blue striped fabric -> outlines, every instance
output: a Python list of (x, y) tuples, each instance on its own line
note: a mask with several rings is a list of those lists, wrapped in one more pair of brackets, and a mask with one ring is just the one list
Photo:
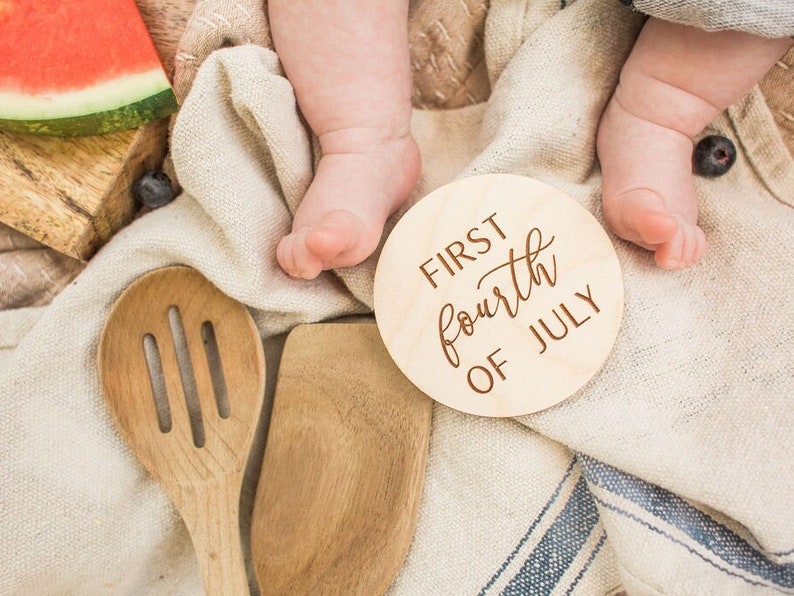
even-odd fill
[[(617, 515), (627, 523), (639, 525), (643, 530), (664, 538), (699, 564), (705, 564), (749, 585), (769, 587), (784, 593), (794, 593), (794, 563), (779, 563), (774, 560), (793, 552), (765, 553), (727, 527), (673, 493), (583, 454), (578, 454), (570, 463), (549, 499), (518, 542), (480, 592), (480, 596), (496, 592), (508, 596), (530, 596), (557, 593), (572, 594), (607, 541), (607, 537), (600, 525), (598, 507)], [(627, 502), (632, 504), (632, 512), (626, 509)], [(574, 574), (572, 569), (578, 565), (580, 569)]]
[(501, 593), (507, 596), (531, 596), (548, 594), (555, 588), (583, 547), (598, 521), (598, 513), (594, 502), (588, 491), (585, 481), (580, 478), (575, 487), (571, 497), (560, 514), (524, 563), (518, 573)]
[[(497, 585), (501, 585), (500, 593), (509, 596), (527, 596), (548, 594), (555, 589), (570, 594), (581, 580), (606, 541), (606, 537), (598, 524), (598, 511), (585, 481), (580, 475), (575, 457), (566, 470), (553, 493), (527, 531), (493, 576), (480, 592), (480, 596), (493, 592)], [(589, 549), (581, 567), (567, 586), (560, 585), (563, 578), (577, 561), (581, 561), (584, 549)], [(542, 527), (546, 529), (535, 546), (530, 549), (526, 546), (529, 540)], [(574, 484), (565, 503), (558, 503), (565, 487)], [(553, 519), (548, 519), (555, 505), (559, 511)], [(591, 536), (595, 531), (599, 532), (598, 540), (593, 543)]]
[[(606, 497), (596, 499), (600, 505), (645, 528), (674, 542), (713, 567), (753, 585), (766, 585), (789, 590), (794, 589), (794, 564), (776, 563), (773, 559), (788, 553), (764, 553), (730, 529), (671, 492), (582, 454), (577, 457), (582, 466), (585, 479), (592, 485), (606, 491)], [(627, 511), (607, 497), (610, 493), (638, 506), (649, 515), (640, 517)], [(676, 528), (689, 539), (690, 545), (672, 536), (662, 528), (662, 523)], [(703, 547), (710, 555), (704, 556), (695, 550), (694, 546)]]

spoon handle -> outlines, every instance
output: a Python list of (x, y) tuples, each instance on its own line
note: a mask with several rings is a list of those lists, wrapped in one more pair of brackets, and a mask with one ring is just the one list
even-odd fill
[(207, 596), (242, 596), (250, 594), (239, 528), (239, 503), (241, 478), (228, 477), (214, 483), (186, 490), (175, 503), (188, 528), (198, 560)]

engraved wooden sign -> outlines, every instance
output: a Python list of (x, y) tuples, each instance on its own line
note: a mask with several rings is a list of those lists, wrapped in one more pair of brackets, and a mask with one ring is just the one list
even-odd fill
[(503, 173), (461, 179), (428, 194), (403, 216), (385, 243), (375, 275), (374, 299), (377, 324), (388, 351), (400, 369), (418, 388), (441, 403), (471, 414), (497, 417), (524, 415), (555, 405), (582, 388), (603, 365), (617, 336), (623, 312), (623, 286), (619, 262), (607, 234), (589, 212), (560, 189), (530, 178)]

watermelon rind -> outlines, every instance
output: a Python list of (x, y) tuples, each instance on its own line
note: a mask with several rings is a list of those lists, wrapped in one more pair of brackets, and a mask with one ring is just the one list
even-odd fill
[(59, 136), (81, 136), (98, 135), (135, 128), (147, 123), (170, 115), (179, 108), (172, 89), (162, 70), (156, 69), (146, 73), (125, 76), (74, 92), (30, 95), (0, 91), (0, 130), (18, 133)]

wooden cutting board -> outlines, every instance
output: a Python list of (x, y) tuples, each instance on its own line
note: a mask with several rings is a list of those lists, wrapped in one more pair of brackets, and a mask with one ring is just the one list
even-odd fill
[[(168, 118), (132, 130), (99, 136), (76, 138), (43, 137), (0, 132), (0, 221), (13, 228), (65, 254), (85, 261), (119, 229), (131, 221), (136, 211), (136, 205), (131, 193), (131, 185), (145, 170), (158, 168), (165, 156), (168, 127)], [(166, 72), (171, 74), (176, 48), (196, 0), (136, 0), (158, 50)]]

